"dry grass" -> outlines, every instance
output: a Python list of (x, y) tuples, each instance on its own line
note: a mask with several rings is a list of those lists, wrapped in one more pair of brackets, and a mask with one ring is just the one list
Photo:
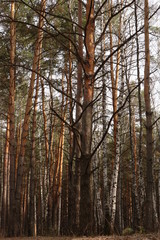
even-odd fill
[(6, 238), (2, 238), (1, 236), (0, 240), (160, 240), (160, 234), (150, 234), (146, 235), (142, 234), (134, 234), (136, 235), (128, 236), (115, 236), (117, 235), (111, 236), (106, 236), (88, 237), (44, 237), (40, 236), (36, 237), (24, 237)]

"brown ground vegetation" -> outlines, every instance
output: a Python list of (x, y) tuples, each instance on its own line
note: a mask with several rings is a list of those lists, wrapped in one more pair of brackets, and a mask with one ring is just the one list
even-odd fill
[(41, 236), (35, 237), (24, 237), (6, 238), (2, 238), (1, 236), (0, 240), (4, 239), (7, 240), (92, 240), (90, 239), (97, 240), (160, 240), (160, 234), (135, 234), (131, 236), (119, 236), (115, 235), (111, 236), (106, 236), (88, 237), (45, 237)]

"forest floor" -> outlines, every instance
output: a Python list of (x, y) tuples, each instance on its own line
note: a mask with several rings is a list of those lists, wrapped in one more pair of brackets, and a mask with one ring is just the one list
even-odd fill
[(112, 236), (106, 236), (88, 237), (44, 237), (40, 236), (36, 237), (26, 237), (4, 238), (0, 237), (0, 240), (160, 240), (160, 234), (133, 234), (135, 235), (119, 236), (116, 235)]

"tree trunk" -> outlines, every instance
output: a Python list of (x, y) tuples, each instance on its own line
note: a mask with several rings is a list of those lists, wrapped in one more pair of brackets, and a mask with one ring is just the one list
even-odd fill
[[(82, 119), (79, 119), (80, 116), (82, 112), (82, 109), (80, 105), (78, 104), (82, 104), (82, 91), (83, 81), (82, 70), (82, 66), (81, 62), (78, 61), (78, 70), (77, 89), (77, 95), (76, 99), (78, 103), (76, 105), (76, 120), (78, 120), (77, 124), (76, 125), (76, 130), (75, 135), (76, 133), (75, 140), (76, 157), (75, 170), (75, 175), (76, 181), (75, 179), (76, 197), (76, 229), (77, 233), (79, 231), (80, 223), (80, 165), (81, 149), (81, 145), (82, 123)], [(82, 30), (83, 29), (79, 28), (79, 54), (82, 60), (83, 56), (83, 47)], [(82, 27), (82, 1), (80, 0), (78, 4), (78, 22), (80, 27)]]
[(153, 177), (152, 172), (153, 152), (153, 148), (152, 127), (152, 112), (151, 108), (150, 89), (150, 60), (149, 39), (149, 18), (148, 20), (149, 13), (148, 0), (145, 0), (145, 17), (144, 21), (145, 29), (145, 60), (144, 81), (144, 98), (145, 102), (146, 120), (146, 190), (145, 211), (145, 228), (147, 232), (151, 232), (154, 231), (154, 224), (153, 205)]
[(94, 35), (95, 31), (94, 24), (94, 0), (88, 0), (86, 7), (86, 17), (87, 21), (85, 29), (85, 37), (86, 55), (86, 59), (84, 67), (85, 71), (84, 88), (83, 114), (82, 121), (82, 155), (80, 160), (81, 170), (81, 186), (80, 190), (81, 194), (80, 207), (80, 222), (81, 234), (91, 234), (92, 225), (91, 212), (91, 205), (90, 182), (90, 160), (91, 162), (90, 156), (91, 152), (92, 132), (92, 110), (93, 106), (92, 99), (93, 101), (94, 79), (94, 56), (95, 52)]
[(137, 0), (135, 0), (135, 28), (137, 33), (136, 36), (136, 42), (137, 52), (136, 57), (137, 57), (136, 61), (137, 65), (137, 69), (138, 85), (138, 102), (139, 108), (138, 106), (139, 112), (139, 136), (138, 153), (138, 159), (137, 163), (138, 175), (138, 194), (139, 198), (140, 216), (140, 224), (142, 227), (142, 217), (143, 213), (142, 211), (142, 207), (144, 203), (144, 181), (143, 176), (142, 159), (142, 111), (141, 94), (141, 87), (140, 80), (141, 82), (140, 75), (140, 68), (139, 64), (140, 60), (139, 55), (139, 47), (138, 30), (138, 24), (137, 7)]
[[(31, 168), (30, 186), (30, 205), (29, 222), (29, 235), (34, 236), (36, 236), (37, 230), (36, 232), (37, 225), (36, 227), (35, 216), (36, 212), (35, 211), (35, 199), (36, 189), (35, 191), (36, 183), (36, 173), (35, 175), (36, 159), (35, 151), (36, 145), (36, 123), (37, 105), (38, 98), (39, 82), (39, 75), (37, 75), (36, 91), (35, 98), (33, 115), (32, 132), (32, 149), (30, 166)], [(40, 64), (38, 64), (38, 73), (40, 69)]]
[(6, 135), (5, 150), (4, 154), (3, 171), (3, 188), (2, 203), (2, 207), (1, 224), (2, 232), (4, 236), (8, 233), (8, 229), (7, 228), (8, 224), (7, 220), (8, 216), (8, 201), (7, 197), (8, 187), (8, 171), (9, 155), (9, 151), (10, 133), (10, 125), (9, 116), (7, 116), (7, 122)]
[(132, 213), (132, 226), (133, 230), (134, 230), (138, 229), (139, 223), (139, 215), (138, 198), (137, 190), (136, 179), (136, 172), (135, 167), (136, 161), (134, 151), (134, 143), (133, 134), (133, 130), (132, 126), (134, 126), (133, 120), (132, 105), (132, 98), (131, 98), (129, 77), (128, 77), (126, 73), (126, 79), (128, 91), (129, 99), (129, 123), (130, 141), (130, 146), (131, 160), (132, 178)]
[(94, 217), (95, 225), (94, 234), (99, 234), (103, 231), (104, 225), (104, 219), (102, 206), (101, 195), (100, 178), (99, 180), (100, 170), (100, 165), (98, 157), (98, 153), (96, 153), (93, 158), (93, 168), (94, 172), (93, 173), (94, 191)]
[[(112, 234), (114, 232), (115, 222), (116, 211), (117, 195), (118, 180), (119, 176), (120, 158), (120, 145), (121, 147), (120, 138), (120, 131), (121, 121), (122, 111), (119, 111), (118, 114), (118, 118), (117, 127), (116, 132), (117, 130), (116, 137), (117, 135), (116, 146), (116, 155), (113, 172), (111, 184), (110, 200), (111, 218), (111, 230)], [(123, 99), (124, 83), (124, 74), (122, 69), (122, 74), (121, 85), (119, 99), (119, 108), (122, 104)]]
[(11, 43), (10, 52), (10, 60), (11, 64), (10, 69), (10, 77), (9, 96), (9, 110), (8, 114), (9, 118), (9, 128), (10, 132), (9, 141), (9, 145), (10, 167), (10, 178), (9, 182), (10, 182), (8, 186), (10, 186), (9, 198), (8, 201), (13, 204), (9, 204), (9, 225), (8, 234), (12, 236), (12, 235), (14, 231), (13, 226), (14, 226), (13, 221), (14, 217), (15, 201), (15, 135), (14, 137), (15, 131), (15, 65), (14, 67), (15, 62), (16, 44), (16, 26), (14, 21), (15, 17), (15, 1), (13, 0), (11, 2), (11, 15), (10, 34), (10, 45)]
[(40, 48), (43, 37), (43, 32), (41, 28), (43, 27), (43, 17), (45, 13), (45, 6), (46, 0), (42, 0), (41, 5), (41, 11), (39, 19), (39, 26), (37, 39), (35, 48), (33, 64), (32, 68), (32, 72), (27, 101), (25, 114), (23, 126), (22, 135), (21, 146), (18, 161), (17, 181), (16, 184), (16, 211), (16, 219), (14, 229), (14, 235), (18, 236), (19, 234), (20, 236), (22, 228), (21, 223), (21, 213), (20, 209), (21, 203), (21, 194), (22, 186), (23, 172), (24, 160), (27, 137), (29, 128), (30, 114), (32, 106), (32, 99), (34, 88), (35, 78), (39, 56)]

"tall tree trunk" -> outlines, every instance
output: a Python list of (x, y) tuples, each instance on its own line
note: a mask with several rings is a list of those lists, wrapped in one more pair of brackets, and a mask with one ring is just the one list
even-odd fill
[(4, 236), (7, 234), (7, 230), (8, 222), (7, 224), (8, 212), (8, 201), (7, 197), (8, 187), (8, 171), (9, 155), (9, 151), (10, 133), (10, 125), (9, 116), (7, 116), (7, 122), (6, 135), (6, 139), (4, 153), (3, 171), (3, 188), (2, 203), (2, 207), (1, 224), (2, 232)]
[[(158, 176), (158, 211), (159, 223), (160, 221), (160, 169), (159, 167)], [(159, 166), (160, 164), (160, 157), (159, 159)]]
[(98, 152), (94, 155), (93, 162), (93, 169), (97, 169), (93, 172), (94, 192), (94, 219), (95, 225), (94, 223), (95, 228), (94, 230), (94, 234), (99, 234), (103, 231), (104, 225), (104, 219), (102, 205), (101, 196), (100, 179), (99, 180), (100, 170), (101, 170), (99, 166), (100, 166), (99, 160), (98, 157)]
[(42, 0), (41, 5), (41, 10), (39, 20), (39, 24), (37, 40), (36, 42), (34, 56), (33, 62), (31, 79), (29, 89), (27, 102), (23, 126), (22, 136), (20, 152), (18, 160), (18, 170), (17, 174), (16, 191), (16, 218), (14, 229), (14, 235), (20, 235), (21, 233), (22, 228), (21, 223), (21, 214), (20, 209), (22, 184), (23, 174), (24, 160), (26, 145), (28, 132), (29, 128), (30, 114), (32, 106), (32, 99), (34, 88), (35, 79), (35, 75), (37, 68), (39, 57), (40, 48), (43, 37), (43, 33), (42, 29), (44, 20), (43, 18), (45, 14), (45, 8), (46, 0)]
[[(50, 233), (52, 230), (52, 221), (53, 203), (52, 199), (53, 195), (53, 168), (54, 164), (53, 151), (53, 147), (54, 133), (55, 121), (56, 117), (53, 118), (52, 112), (50, 112), (50, 122), (49, 143), (49, 165), (50, 163), (49, 172), (49, 188), (48, 205), (48, 220), (47, 218), (48, 225), (48, 229)], [(50, 87), (50, 108), (53, 109), (53, 97), (51, 85)], [(50, 72), (52, 73), (51, 70)]]
[[(36, 144), (36, 124), (37, 106), (38, 97), (39, 83), (39, 75), (37, 75), (36, 91), (35, 98), (33, 114), (32, 132), (32, 145), (31, 160), (30, 165), (31, 169), (30, 186), (30, 202), (29, 225), (29, 235), (34, 236), (36, 236), (37, 231), (36, 229), (35, 214), (36, 214), (35, 209), (35, 202), (34, 204), (36, 191), (35, 189), (36, 185), (36, 176), (35, 172), (36, 162), (36, 156), (35, 152)], [(38, 64), (38, 74), (39, 72), (40, 64)]]
[(93, 101), (94, 79), (94, 61), (95, 49), (94, 36), (95, 32), (94, 19), (94, 0), (88, 0), (86, 7), (86, 17), (87, 21), (85, 29), (85, 37), (86, 55), (86, 59), (84, 67), (85, 68), (84, 89), (83, 111), (82, 124), (82, 155), (80, 160), (81, 170), (81, 186), (80, 190), (81, 194), (80, 207), (80, 220), (81, 234), (91, 233), (92, 223), (91, 214), (91, 205), (90, 182), (90, 160), (91, 162), (90, 156), (91, 152), (92, 132), (92, 112), (93, 106), (92, 99)]
[[(82, 67), (81, 62), (78, 61), (78, 70), (77, 89), (77, 95), (76, 99), (78, 103), (76, 105), (76, 120), (78, 120), (79, 119), (76, 126), (76, 130), (75, 135), (76, 133), (75, 140), (76, 158), (75, 169), (75, 173), (76, 181), (75, 179), (76, 197), (76, 230), (79, 231), (80, 223), (80, 166), (81, 148), (81, 144), (82, 124), (82, 119), (80, 119), (79, 118), (82, 112), (82, 109), (80, 105), (78, 104), (82, 104), (82, 88), (83, 84)], [(83, 56), (83, 47), (82, 30), (80, 27), (82, 27), (82, 1), (80, 0), (78, 4), (78, 21), (80, 28), (79, 26), (78, 32), (79, 30), (79, 40), (78, 38), (79, 44), (79, 54), (82, 60)]]
[(10, 45), (11, 43), (10, 50), (10, 61), (11, 63), (10, 70), (9, 99), (9, 110), (8, 114), (9, 118), (9, 131), (10, 129), (9, 143), (10, 169), (10, 177), (9, 181), (8, 186), (10, 186), (9, 198), (8, 201), (13, 204), (9, 204), (9, 224), (8, 234), (12, 236), (13, 232), (14, 232), (13, 225), (15, 202), (15, 141), (14, 137), (15, 131), (15, 65), (14, 67), (15, 62), (16, 44), (16, 26), (14, 21), (15, 19), (15, 1), (13, 0), (11, 2), (11, 15), (10, 34)]
[[(111, 231), (113, 234), (115, 225), (116, 210), (117, 198), (117, 194), (118, 180), (119, 176), (120, 158), (120, 150), (121, 146), (120, 139), (120, 131), (121, 121), (122, 111), (119, 111), (118, 114), (118, 118), (117, 127), (116, 132), (117, 130), (116, 137), (117, 135), (116, 146), (116, 155), (113, 172), (111, 184), (110, 201), (111, 219)], [(122, 68), (122, 74), (121, 85), (119, 99), (119, 104), (118, 102), (119, 107), (121, 107), (123, 99), (124, 83), (124, 73)]]
[(153, 148), (152, 127), (152, 112), (151, 108), (150, 89), (150, 59), (149, 38), (149, 13), (148, 0), (145, 0), (145, 17), (144, 21), (145, 29), (145, 60), (144, 81), (144, 98), (145, 102), (146, 122), (146, 191), (145, 212), (145, 228), (147, 232), (152, 232), (154, 229), (154, 224), (153, 203), (153, 175), (152, 171), (153, 153)]
[[(110, 36), (110, 51), (111, 55), (110, 60), (111, 74), (112, 90), (112, 94), (113, 110), (114, 114), (117, 110), (117, 95), (118, 85), (119, 73), (120, 55), (120, 48), (117, 52), (117, 57), (116, 62), (117, 60), (116, 66), (116, 70), (115, 77), (114, 77), (113, 60), (114, 62), (112, 54), (113, 48), (112, 31), (112, 25), (111, 20), (109, 24)], [(117, 130), (118, 114), (115, 114), (114, 117), (114, 142), (115, 158), (116, 156), (116, 136)], [(118, 46), (120, 45), (121, 41), (121, 14), (120, 12), (119, 23), (118, 40)], [(112, 8), (112, 0), (110, 0), (109, 5), (110, 10), (109, 11), (110, 16), (111, 18)], [(121, 8), (122, 6), (123, 1), (121, 0)]]
[(134, 143), (133, 134), (133, 130), (132, 126), (134, 126), (133, 121), (132, 104), (132, 100), (130, 91), (130, 85), (129, 78), (126, 72), (126, 79), (128, 91), (129, 99), (129, 123), (130, 141), (130, 146), (131, 160), (132, 178), (132, 185), (131, 189), (132, 193), (132, 223), (133, 221), (132, 227), (134, 230), (138, 229), (139, 223), (139, 215), (138, 198), (137, 190), (136, 179), (136, 172), (135, 167), (136, 161), (134, 151)]
[[(106, 138), (105, 138), (102, 144), (102, 152), (103, 158), (102, 162), (103, 170), (103, 198), (102, 202), (103, 208), (103, 216), (104, 220), (103, 221), (104, 225), (103, 228), (104, 234), (108, 233), (109, 225), (108, 227), (109, 219), (109, 197), (108, 178), (107, 159), (107, 142)], [(106, 90), (107, 92), (106, 85), (105, 66), (103, 66), (102, 71), (102, 80), (103, 84), (102, 95), (102, 119), (103, 129), (103, 133), (104, 135), (106, 131), (107, 117), (107, 107), (106, 109), (107, 101), (107, 95)], [(105, 36), (104, 34), (101, 45), (101, 55), (102, 53), (101, 59), (102, 63), (105, 59)], [(104, 27), (104, 21), (105, 19), (103, 15), (102, 14), (101, 21), (101, 31), (103, 31)], [(110, 64), (112, 67), (111, 63), (110, 61)], [(112, 73), (113, 75), (113, 72)]]
[(139, 117), (139, 135), (138, 152), (138, 162), (137, 160), (138, 167), (137, 165), (138, 173), (138, 194), (139, 198), (140, 216), (140, 223), (142, 227), (142, 214), (143, 216), (142, 208), (144, 201), (144, 181), (143, 176), (142, 159), (142, 111), (141, 94), (141, 87), (140, 80), (141, 82), (140, 75), (140, 68), (139, 64), (140, 60), (139, 55), (139, 47), (138, 30), (138, 22), (137, 5), (138, 1), (136, 0), (135, 1), (135, 28), (137, 33), (136, 36), (136, 44), (137, 52), (136, 56), (137, 58), (136, 60), (137, 64), (137, 68), (138, 86), (138, 93)]
[[(45, 141), (45, 162), (44, 169), (45, 167), (44, 182), (44, 189), (43, 189), (45, 197), (45, 205), (44, 209), (45, 213), (44, 212), (45, 219), (45, 223), (47, 223), (46, 218), (48, 215), (48, 206), (49, 188), (49, 173), (50, 169), (49, 158), (49, 146), (48, 133), (47, 122), (47, 118), (45, 106), (45, 90), (44, 86), (43, 79), (41, 79), (42, 97), (42, 103), (43, 121), (43, 129)], [(49, 226), (46, 226), (46, 228), (49, 228)]]
[[(62, 180), (63, 164), (64, 146), (64, 140), (65, 128), (66, 112), (67, 110), (68, 98), (66, 98), (66, 103), (65, 101), (64, 94), (62, 94), (62, 98), (61, 115), (61, 123), (59, 140), (58, 149), (57, 160), (55, 168), (54, 178), (53, 183), (54, 193), (53, 197), (54, 205), (54, 231), (59, 235), (60, 235), (61, 227), (61, 204), (62, 198)], [(62, 76), (62, 92), (64, 92), (64, 73)], [(69, 85), (69, 80), (67, 83), (67, 93), (68, 95)]]

